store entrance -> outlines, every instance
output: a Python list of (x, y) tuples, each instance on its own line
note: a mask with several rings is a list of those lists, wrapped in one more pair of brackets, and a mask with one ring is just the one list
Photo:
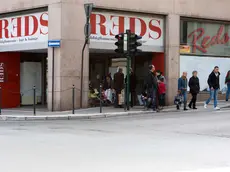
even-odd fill
[(22, 106), (28, 106), (33, 105), (34, 101), (33, 87), (36, 86), (36, 92), (35, 103), (45, 106), (47, 101), (46, 95), (47, 81), (46, 77), (47, 75), (47, 50), (38, 51), (22, 52), (0, 52), (0, 82), (1, 92), (2, 108), (14, 108)]
[(46, 92), (47, 84), (47, 56), (48, 56), (47, 52), (43, 51), (39, 52), (26, 52), (20, 53), (20, 82), (21, 102), (21, 106), (24, 106), (33, 105), (33, 91), (29, 91), (35, 86), (36, 88), (36, 104), (43, 105), (44, 107), (47, 103), (47, 96)]
[[(110, 51), (105, 52), (105, 51), (102, 52), (98, 51), (96, 52), (92, 52), (90, 53), (89, 64), (89, 80), (93, 87), (99, 89), (98, 78), (103, 84), (103, 80), (105, 80), (106, 76), (109, 75), (113, 78), (114, 74), (117, 72), (117, 68), (119, 67), (123, 68), (123, 72), (126, 77), (126, 58), (122, 57), (117, 54)], [(148, 73), (148, 67), (150, 64), (154, 64), (157, 70), (160, 70), (163, 74), (164, 72), (164, 53), (142, 52), (144, 53), (137, 54), (136, 57), (132, 58), (131, 61), (131, 66), (133, 70), (136, 77), (136, 97), (142, 93), (144, 86), (144, 80)], [(137, 99), (135, 101), (137, 106), (137, 103), (138, 105)]]

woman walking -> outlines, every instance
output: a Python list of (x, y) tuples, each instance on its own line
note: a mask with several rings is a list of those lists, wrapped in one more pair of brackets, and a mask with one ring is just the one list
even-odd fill
[(197, 94), (199, 93), (200, 89), (199, 78), (197, 76), (198, 72), (197, 74), (197, 71), (193, 71), (192, 75), (194, 75), (190, 78), (189, 82), (190, 92), (192, 96), (192, 98), (188, 106), (189, 106), (190, 109), (197, 109), (196, 106)]
[(227, 88), (226, 97), (226, 101), (228, 101), (230, 93), (230, 70), (229, 70), (226, 76), (225, 80), (225, 84), (227, 84)]

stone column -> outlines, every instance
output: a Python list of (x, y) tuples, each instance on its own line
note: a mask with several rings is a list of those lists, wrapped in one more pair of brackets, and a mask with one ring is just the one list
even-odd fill
[(179, 75), (180, 69), (180, 55), (179, 51), (180, 39), (180, 17), (179, 15), (169, 14), (166, 18), (166, 69), (167, 89), (167, 103), (171, 105), (172, 103), (173, 105), (174, 98), (177, 92), (177, 81), (180, 74)]
[[(79, 2), (74, 2), (70, 0), (63, 0), (60, 4), (56, 5), (49, 5), (49, 18), (50, 22), (49, 29), (49, 39), (61, 39), (61, 49), (56, 49), (55, 54), (55, 110), (59, 111), (68, 110), (72, 109), (72, 85), (75, 85), (76, 89), (75, 93), (75, 108), (79, 107), (80, 103), (80, 95), (81, 55), (82, 49), (84, 42), (84, 30), (85, 18), (84, 5)], [(84, 101), (84, 107), (88, 106), (87, 105), (88, 90), (89, 60), (88, 46), (85, 51), (84, 64), (84, 95), (83, 93)], [(48, 83), (49, 87), (48, 106), (51, 110), (51, 96), (52, 72), (52, 60), (49, 60), (49, 76)], [(49, 59), (51, 59), (52, 52), (49, 49)], [(52, 20), (58, 21), (58, 24), (53, 21)], [(58, 6), (58, 10), (54, 7)], [(52, 13), (56, 11), (55, 15)], [(52, 33), (58, 32), (59, 33), (53, 34)]]

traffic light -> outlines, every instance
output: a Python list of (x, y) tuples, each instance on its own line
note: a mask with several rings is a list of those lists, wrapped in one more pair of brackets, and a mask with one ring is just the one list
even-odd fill
[(117, 46), (117, 50), (116, 48), (115, 51), (117, 53), (124, 53), (124, 33), (122, 33), (117, 35), (114, 37), (118, 40), (117, 41), (115, 44)]
[(131, 33), (130, 36), (128, 44), (130, 53), (133, 53), (134, 54), (138, 52), (139, 52), (143, 51), (137, 48), (140, 46), (142, 46), (142, 43), (138, 41), (141, 39), (142, 39), (142, 37), (135, 34), (136, 33)]

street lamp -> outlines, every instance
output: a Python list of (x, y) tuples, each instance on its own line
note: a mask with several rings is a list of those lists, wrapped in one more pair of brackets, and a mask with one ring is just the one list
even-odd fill
[(84, 107), (83, 106), (83, 78), (84, 74), (83, 76), (84, 60), (84, 51), (86, 47), (87, 44), (89, 44), (89, 37), (91, 33), (90, 17), (92, 12), (93, 7), (93, 3), (88, 3), (84, 4), (84, 5), (86, 17), (86, 23), (84, 27), (85, 41), (82, 51), (82, 55), (81, 70), (81, 81), (80, 98), (80, 108)]

